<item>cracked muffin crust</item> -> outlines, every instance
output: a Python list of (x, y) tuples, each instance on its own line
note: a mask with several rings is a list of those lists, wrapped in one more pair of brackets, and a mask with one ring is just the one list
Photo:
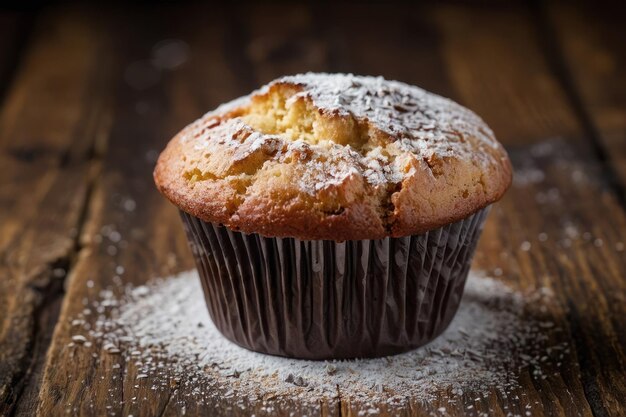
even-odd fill
[(160, 156), (154, 174), (158, 189), (180, 209), (207, 222), (224, 225), (233, 230), (277, 237), (293, 237), (305, 240), (354, 240), (404, 236), (422, 233), (465, 218), (500, 198), (510, 184), (512, 172), (506, 153), (486, 124), (471, 111), (447, 99), (406, 84), (381, 78), (336, 74), (309, 73), (280, 78), (252, 93), (221, 106), (190, 125), (173, 138)]

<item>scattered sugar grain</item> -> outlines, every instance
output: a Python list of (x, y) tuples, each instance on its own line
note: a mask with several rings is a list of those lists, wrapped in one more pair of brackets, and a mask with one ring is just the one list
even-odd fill
[(61, 278), (65, 277), (67, 273), (66, 269), (62, 268), (54, 268), (52, 271), (52, 276), (55, 278)]
[(128, 212), (133, 212), (136, 208), (136, 203), (133, 199), (129, 198), (123, 201), (122, 205), (125, 211), (126, 210)]

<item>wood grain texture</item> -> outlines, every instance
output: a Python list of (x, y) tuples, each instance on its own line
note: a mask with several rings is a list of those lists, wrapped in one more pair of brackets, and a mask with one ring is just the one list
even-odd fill
[[(557, 397), (542, 402), (554, 406), (555, 399), (560, 406), (574, 400), (569, 409), (584, 412), (585, 408), (595, 415), (619, 415), (625, 412), (617, 399), (624, 395), (623, 351), (624, 303), (614, 302), (624, 297), (626, 287), (623, 279), (624, 259), (620, 234), (613, 231), (612, 226), (624, 231), (624, 212), (600, 164), (593, 156), (593, 144), (581, 122), (576, 120), (574, 105), (563, 91), (559, 91), (556, 77), (540, 59), (539, 46), (542, 40), (533, 37), (532, 28), (524, 27), (524, 14), (507, 11), (501, 13), (476, 13), (462, 18), (471, 21), (472, 32), (458, 33), (463, 43), (489, 37), (492, 42), (483, 50), (484, 40), (477, 48), (484, 51), (483, 59), (475, 60), (470, 45), (457, 49), (453, 38), (444, 37), (445, 49), (449, 61), (446, 66), (452, 73), (462, 101), (472, 108), (476, 108), (484, 118), (496, 128), (496, 134), (516, 158), (518, 178), (524, 176), (524, 159), (549, 164), (544, 169), (546, 181), (530, 185), (521, 180), (500, 206), (509, 219), (504, 224), (519, 222), (520, 229), (507, 229), (507, 239), (519, 238), (503, 247), (513, 249), (524, 240), (541, 247), (533, 251), (531, 260), (518, 251), (515, 263), (502, 267), (504, 276), (515, 279), (522, 287), (544, 285), (553, 288), (560, 301), (560, 311), (555, 307), (554, 320), (568, 329), (576, 355), (571, 361), (580, 367), (580, 387), (577, 378), (566, 374), (544, 386), (537, 387), (539, 391)], [(580, 234), (589, 233), (587, 243), (571, 249), (567, 240), (560, 242), (566, 230), (578, 230)], [(450, 17), (457, 9), (439, 13), (438, 20), (444, 25), (450, 25), (456, 31), (461, 23)], [(529, 104), (514, 110), (506, 108), (501, 92), (506, 92), (507, 102)], [(491, 79), (507, 78), (510, 85), (491, 87)], [(542, 193), (558, 194), (554, 206)], [(468, 62), (478, 62), (476, 69), (462, 69)], [(458, 72), (476, 74), (470, 81), (462, 75), (453, 75)], [(549, 244), (539, 242), (540, 232), (547, 235)], [(537, 143), (528, 149), (520, 149), (519, 143)], [(490, 122), (491, 118), (511, 122), (500, 125)], [(579, 402), (582, 396), (581, 387), (590, 408)], [(569, 387), (563, 391), (551, 389), (547, 385)], [(490, 237), (488, 226), (484, 242), (494, 242)], [(476, 85), (484, 85), (483, 92), (479, 97)], [(479, 107), (490, 102), (492, 106), (481, 111)], [(479, 256), (476, 265), (486, 267)], [(490, 60), (498, 65), (482, 66)], [(548, 157), (540, 157), (542, 146)], [(495, 252), (480, 251), (484, 257)], [(579, 392), (571, 397), (563, 392)], [(603, 219), (597, 218), (597, 213), (603, 213)], [(495, 257), (491, 257), (492, 266), (496, 264)], [(596, 267), (590, 266), (597, 257)], [(508, 110), (512, 118), (503, 113)], [(604, 226), (599, 225), (609, 218)]]
[[(62, 295), (62, 285), (66, 270), (71, 266), (77, 249), (77, 235), (89, 196), (90, 180), (95, 172), (96, 164), (88, 155), (98, 136), (107, 125), (103, 123), (106, 94), (98, 89), (103, 77), (95, 64), (99, 46), (93, 31), (74, 17), (53, 14), (36, 23), (36, 39), (27, 46), (19, 71), (7, 93), (0, 120), (0, 286), (0, 372), (0, 415), (13, 410), (17, 399), (27, 383), (37, 384), (37, 376), (58, 312), (58, 301)], [(50, 65), (50, 59), (58, 61), (59, 65)], [(58, 106), (59, 99), (63, 101), (64, 106)]]
[[(190, 381), (178, 381), (162, 390), (152, 390), (155, 382), (149, 378), (137, 379), (140, 372), (133, 362), (108, 353), (99, 345), (77, 349), (70, 346), (75, 330), (69, 322), (85, 308), (78, 300), (97, 298), (99, 291), (106, 288), (122, 294), (125, 288), (114, 279), (117, 267), (124, 267), (123, 283), (143, 284), (152, 278), (190, 269), (193, 265), (183, 233), (177, 211), (155, 191), (151, 175), (157, 153), (180, 127), (201, 114), (208, 108), (246, 91), (247, 87), (240, 85), (227, 74), (234, 73), (225, 49), (228, 45), (223, 23), (227, 17), (224, 11), (212, 10), (210, 21), (206, 19), (205, 9), (173, 11), (166, 8), (144, 18), (141, 32), (131, 30), (119, 33), (115, 44), (123, 65), (115, 71), (127, 74), (130, 68), (149, 58), (156, 44), (167, 39), (177, 39), (189, 44), (193, 65), (188, 65), (178, 70), (160, 73), (159, 81), (139, 90), (125, 80), (118, 84), (116, 108), (108, 150), (103, 162), (102, 175), (95, 185), (93, 201), (81, 241), (84, 249), (70, 277), (68, 290), (49, 354), (38, 410), (38, 415), (60, 415), (66, 413), (84, 415), (125, 415), (142, 416), (165, 415), (204, 415), (225, 416), (232, 415), (234, 402), (226, 396), (205, 398), (200, 392), (227, 392), (232, 390), (232, 379), (217, 375), (207, 386), (197, 386), (197, 396), (188, 388)], [(285, 415), (295, 410), (304, 415), (309, 413), (295, 401), (287, 400), (274, 407)], [(263, 404), (247, 401), (244, 408), (247, 413), (264, 415)], [(119, 246), (106, 237), (106, 229), (118, 231), (122, 239)], [(130, 13), (125, 20), (119, 21), (119, 13), (110, 24), (124, 26), (137, 16)], [(131, 211), (125, 210), (124, 201), (136, 201), (136, 207)], [(192, 19), (190, 31), (184, 28), (195, 13), (203, 19)], [(165, 361), (165, 368), (175, 365)]]
[[(543, 172), (546, 180), (530, 184), (523, 179), (518, 180), (495, 210), (487, 224), (474, 264), (475, 268), (501, 271), (503, 279), (520, 290), (543, 287), (553, 288), (559, 299), (549, 318), (569, 331), (562, 340), (568, 340), (575, 346), (575, 354), (569, 360), (570, 365), (540, 384), (524, 385), (524, 400), (507, 404), (495, 396), (489, 405), (482, 404), (476, 410), (504, 416), (512, 408), (522, 415), (525, 406), (539, 399), (543, 413), (559, 415), (621, 415), (625, 410), (618, 400), (624, 393), (624, 330), (626, 326), (623, 300), (626, 288), (623, 278), (624, 270), (623, 237), (614, 230), (624, 230), (624, 212), (608, 184), (599, 161), (595, 160), (592, 144), (544, 57), (529, 13), (522, 9), (480, 10), (443, 6), (424, 11), (404, 14), (404, 20), (393, 19), (397, 31), (403, 34), (404, 43), (395, 43), (399, 51), (384, 47), (390, 40), (369, 40), (367, 50), (352, 47), (349, 53), (355, 56), (355, 68), (346, 62), (341, 70), (360, 72), (367, 69), (431, 88), (444, 85), (449, 96), (475, 110), (494, 128), (496, 135), (510, 150), (519, 176), (524, 177), (533, 166)], [(419, 56), (411, 55), (413, 45), (424, 45), (424, 38), (408, 29), (416, 26), (429, 29), (438, 43), (439, 58), (445, 71), (439, 73), (438, 80), (419, 78), (406, 67), (406, 61), (424, 63)], [(580, 235), (587, 233), (587, 241), (574, 249), (562, 247), (565, 230), (577, 230)], [(534, 247), (530, 255), (520, 249), (523, 242), (529, 242)], [(595, 268), (589, 264), (595, 255), (600, 261)], [(452, 410), (451, 415), (464, 414), (463, 408)], [(353, 27), (346, 36), (356, 37), (357, 30)], [(381, 15), (374, 8), (368, 18)], [(585, 185), (571, 181), (579, 176)], [(355, 414), (362, 408), (354, 406), (351, 411)], [(597, 213), (603, 213), (603, 220), (596, 219)], [(550, 194), (558, 196), (551, 204)], [(598, 224), (611, 217), (603, 227)], [(368, 54), (372, 47), (378, 53)], [(610, 265), (607, 271), (599, 265)]]
[[(2, 151), (0, 204), (0, 245), (3, 254), (0, 284), (0, 308), (19, 318), (15, 324), (0, 317), (0, 370), (10, 370), (1, 395), (0, 413), (101, 416), (204, 415), (218, 416), (319, 415), (358, 416), (375, 407), (384, 415), (507, 415), (613, 416), (626, 415), (626, 299), (625, 212), (572, 98), (546, 56), (536, 20), (528, 9), (509, 6), (435, 6), (388, 5), (313, 7), (279, 5), (218, 9), (195, 5), (166, 5), (150, 10), (140, 6), (88, 13), (69, 8), (46, 13), (8, 96), (0, 124), (0, 147)], [(509, 150), (517, 172), (513, 187), (491, 213), (473, 265), (524, 293), (547, 287), (555, 296), (546, 310), (532, 312), (563, 330), (546, 333), (551, 344), (568, 343), (561, 365), (537, 380), (527, 368), (518, 374), (519, 387), (506, 396), (495, 392), (486, 397), (470, 391), (458, 395), (442, 389), (437, 401), (425, 403), (414, 398), (406, 408), (395, 409), (387, 403), (367, 404), (345, 391), (312, 407), (292, 398), (236, 401), (227, 394), (238, 382), (207, 369), (208, 382), (176, 381), (164, 370), (165, 387), (149, 377), (137, 379), (139, 368), (121, 355), (111, 355), (99, 344), (72, 346), (73, 320), (105, 288), (122, 295), (126, 284), (140, 285), (153, 278), (193, 268), (176, 210), (155, 192), (150, 176), (157, 153), (177, 130), (204, 112), (277, 76), (309, 69), (374, 74), (413, 83), (461, 102), (483, 116)], [(188, 46), (185, 64), (169, 69), (153, 65), (156, 52), (167, 38)], [(608, 88), (597, 81), (580, 96), (590, 104), (621, 115), (623, 103), (606, 100)], [(37, 369), (33, 346), (37, 337), (43, 350), (54, 325), (54, 335), (46, 357), (41, 390), (27, 369)], [(55, 267), (70, 271), (58, 321), (55, 312), (61, 303), (59, 279), (53, 279)], [(619, 146), (620, 121), (598, 118), (600, 132), (615, 132)], [(577, 79), (588, 84), (593, 77), (582, 72)], [(25, 394), (16, 408), (16, 397), (25, 385)], [(95, 314), (86, 319), (91, 326), (98, 319)], [(593, 44), (605, 45), (604, 37)]]
[(0, 104), (4, 97), (14, 75), (20, 63), (21, 53), (26, 42), (31, 28), (32, 20), (31, 14), (12, 11), (0, 11)]
[(607, 160), (615, 174), (622, 197), (626, 197), (624, 189), (626, 185), (626, 80), (624, 76), (626, 72), (626, 32), (623, 27), (626, 14), (621, 6), (608, 4), (603, 7), (576, 7), (565, 4), (553, 4), (547, 11), (549, 23), (554, 29), (554, 33), (566, 67), (580, 106), (581, 116), (585, 121), (589, 135), (593, 136), (598, 143), (600, 155)]

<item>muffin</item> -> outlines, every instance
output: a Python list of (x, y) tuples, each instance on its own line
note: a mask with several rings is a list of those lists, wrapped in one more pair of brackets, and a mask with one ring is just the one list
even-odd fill
[(153, 177), (160, 192), (179, 208), (200, 275), (211, 318), (224, 336), (244, 348), (276, 355), (312, 359), (329, 359), (382, 356), (406, 351), (425, 344), (445, 330), (459, 306), (470, 262), (490, 204), (498, 200), (510, 185), (512, 172), (508, 156), (487, 125), (475, 114), (452, 101), (407, 84), (375, 77), (340, 74), (309, 73), (279, 78), (258, 90), (219, 107), (180, 131), (161, 153)]

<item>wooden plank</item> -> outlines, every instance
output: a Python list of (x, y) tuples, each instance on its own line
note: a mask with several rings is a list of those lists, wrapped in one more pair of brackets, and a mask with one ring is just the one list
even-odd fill
[(592, 7), (591, 3), (577, 6), (560, 3), (547, 8), (547, 21), (556, 37), (556, 42), (563, 49), (559, 58), (563, 59), (568, 71), (566, 75), (571, 78), (574, 97), (587, 124), (587, 130), (598, 142), (601, 156), (608, 160), (621, 188), (622, 198), (626, 197), (625, 191), (626, 183), (626, 81), (623, 76), (626, 69), (626, 33), (623, 29), (624, 11), (620, 4), (607, 4), (600, 7)]
[[(102, 177), (95, 185), (93, 201), (81, 241), (84, 249), (71, 275), (59, 322), (50, 348), (38, 410), (38, 415), (59, 415), (65, 413), (96, 416), (108, 414), (141, 416), (162, 415), (233, 415), (233, 407), (239, 407), (231, 397), (224, 394), (233, 389), (233, 379), (208, 370), (213, 379), (193, 383), (184, 379), (162, 387), (163, 381), (175, 381), (174, 359), (164, 358), (163, 373), (144, 378), (131, 356), (109, 354), (101, 343), (77, 348), (70, 346), (76, 331), (70, 320), (80, 315), (85, 307), (80, 300), (96, 301), (101, 290), (111, 290), (117, 296), (124, 294), (126, 284), (140, 285), (153, 278), (191, 269), (193, 265), (176, 210), (156, 192), (151, 176), (155, 155), (176, 131), (208, 109), (250, 90), (235, 77), (232, 57), (227, 50), (233, 46), (224, 25), (229, 16), (223, 10), (190, 7), (172, 9), (168, 7), (147, 12), (143, 9), (125, 12), (126, 18), (117, 12), (107, 15), (107, 27), (125, 28), (111, 33), (123, 63), (121, 71), (127, 72), (150, 59), (156, 45), (167, 38), (189, 46), (189, 58), (193, 65), (185, 65), (173, 71), (162, 71), (158, 82), (144, 89), (137, 89), (127, 83), (115, 85), (118, 98), (109, 146), (104, 159)], [(299, 409), (304, 414), (308, 413), (297, 400), (288, 400), (281, 405), (273, 404), (274, 410), (282, 416)], [(244, 398), (245, 414), (268, 415), (263, 403)], [(121, 234), (119, 245), (111, 243), (104, 234), (106, 230), (115, 230)], [(124, 269), (123, 284), (114, 277), (119, 266)], [(98, 318), (93, 314), (85, 319), (92, 327)], [(134, 202), (130, 213), (121, 200)], [(138, 15), (143, 23), (141, 27), (131, 24)]]
[(0, 394), (0, 414), (9, 414), (15, 410), (16, 401), (28, 384), (25, 394), (36, 397), (41, 360), (47, 349), (49, 336), (56, 321), (65, 273), (71, 266), (78, 247), (77, 240), (89, 194), (90, 182), (95, 173), (96, 161), (91, 159), (87, 150), (93, 148), (95, 140), (106, 130), (105, 94), (97, 94), (103, 74), (96, 64), (103, 45), (95, 38), (93, 29), (79, 23), (74, 14), (50, 15), (37, 22), (32, 42), (28, 45), (17, 75), (9, 88), (0, 119), (0, 260)]
[[(169, 271), (165, 260), (185, 253), (179, 228), (175, 228), (175, 213), (164, 204), (153, 191), (150, 175), (154, 152), (170, 134), (167, 124), (171, 119), (169, 112), (171, 103), (166, 91), (170, 84), (164, 82), (162, 76), (149, 62), (151, 48), (159, 41), (169, 37), (153, 14), (142, 16), (142, 29), (132, 24), (132, 19), (139, 16), (131, 11), (123, 14), (108, 10), (99, 17), (92, 15), (88, 23), (100, 18), (103, 23), (101, 34), (105, 34), (113, 45), (119, 64), (113, 71), (127, 76), (107, 86), (117, 94), (109, 148), (104, 156), (102, 176), (96, 182), (84, 232), (80, 238), (83, 249), (70, 278), (58, 325), (55, 331), (46, 364), (44, 378), (37, 408), (38, 415), (78, 414), (83, 415), (107, 415), (111, 409), (119, 416), (128, 406), (123, 401), (124, 395), (134, 384), (133, 370), (111, 368), (119, 362), (115, 356), (109, 357), (100, 346), (84, 355), (75, 353), (67, 346), (71, 339), (71, 319), (85, 308), (79, 300), (97, 298), (100, 290), (117, 284), (113, 279), (117, 265), (126, 268), (125, 280), (139, 284)], [(128, 411), (124, 415), (156, 415), (167, 403), (170, 392), (163, 396), (150, 396), (150, 402), (142, 403), (143, 413)], [(128, 249), (112, 252), (112, 244), (103, 233), (103, 226), (114, 227), (123, 234), (121, 238)], [(137, 205), (135, 210), (127, 211), (121, 203), (122, 199)]]
[(249, 73), (248, 77), (254, 80), (255, 88), (272, 80), (278, 76), (312, 71), (317, 72), (327, 70), (328, 52), (328, 47), (316, 31), (316, 27), (319, 23), (313, 13), (304, 5), (296, 5), (285, 10), (281, 4), (249, 7), (243, 10), (239, 18), (240, 28), (244, 28), (247, 36), (241, 53), (251, 64), (246, 69)]
[[(362, 5), (357, 8), (346, 5), (335, 7), (331, 10), (320, 8), (314, 9), (319, 22), (324, 24), (318, 34), (324, 40), (328, 50), (328, 62), (329, 70), (335, 72), (350, 72), (366, 75), (380, 75), (386, 78), (409, 82), (416, 82), (425, 89), (447, 97), (453, 94), (449, 80), (446, 76), (443, 52), (440, 47), (440, 35), (432, 20), (420, 17), (424, 7), (407, 4), (398, 4), (388, 9), (381, 5)], [(376, 30), (368, 30), (367, 25), (371, 23), (373, 18), (376, 22)]]
[(0, 104), (11, 82), (11, 78), (19, 64), (21, 53), (25, 42), (30, 30), (32, 18), (29, 14), (6, 10), (0, 12)]
[[(550, 310), (550, 319), (567, 330), (561, 340), (572, 344), (573, 351), (559, 372), (536, 384), (522, 374), (519, 379), (524, 388), (507, 399), (496, 396), (477, 406), (470, 403), (471, 393), (459, 404), (446, 410), (451, 416), (469, 413), (465, 407), (472, 404), (476, 413), (487, 412), (500, 416), (510, 412), (524, 414), (525, 406), (533, 407), (532, 415), (622, 415), (624, 410), (618, 399), (624, 396), (624, 302), (626, 287), (622, 278), (624, 274), (623, 238), (615, 231), (624, 229), (624, 213), (614, 194), (607, 189), (607, 180), (594, 154), (590, 138), (586, 137), (559, 80), (555, 78), (534, 35), (533, 25), (526, 10), (511, 8), (473, 10), (467, 7), (437, 6), (428, 10), (410, 9), (387, 17), (382, 8), (361, 9), (356, 19), (348, 19), (353, 10), (340, 11), (333, 19), (336, 45), (348, 45), (334, 54), (343, 57), (340, 70), (381, 74), (441, 92), (477, 111), (494, 129), (500, 140), (508, 146), (521, 179), (492, 213), (476, 256), (475, 267), (497, 273), (513, 287), (526, 290), (544, 286), (552, 289), (559, 299)], [(438, 404), (414, 404), (411, 415), (436, 413)], [(365, 409), (364, 404), (353, 403), (345, 407), (354, 416)], [(377, 21), (378, 29), (374, 34), (362, 30), (362, 23)], [(528, 182), (523, 178), (536, 168), (541, 180)], [(414, 45), (433, 50), (433, 42), (437, 53), (422, 54)], [(442, 391), (440, 403), (444, 405), (451, 395)], [(532, 252), (519, 250), (531, 244)]]

